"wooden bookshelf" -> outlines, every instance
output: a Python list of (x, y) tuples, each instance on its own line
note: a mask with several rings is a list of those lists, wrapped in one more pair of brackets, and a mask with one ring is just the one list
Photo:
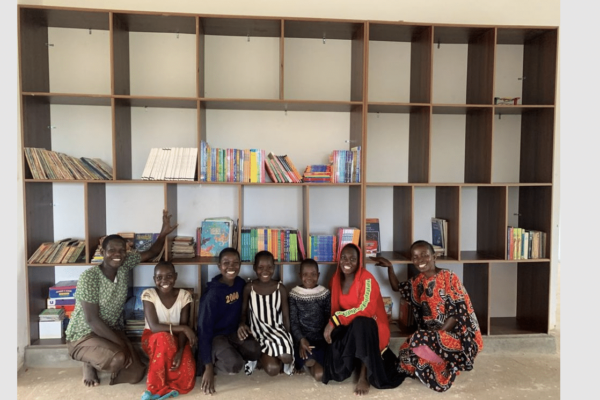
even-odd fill
[[(57, 188), (76, 186), (81, 192), (82, 215), (73, 217), (85, 230), (86, 262), (88, 266), (100, 237), (109, 234), (109, 215), (116, 193), (125, 197), (128, 189), (153, 188), (182, 235), (185, 222), (215, 216), (201, 209), (191, 216), (186, 198), (199, 193), (217, 202), (225, 196), (233, 199), (228, 214), (238, 220), (238, 229), (259, 220), (271, 210), (255, 199), (291, 195), (292, 213), (306, 245), (308, 235), (326, 229), (334, 233), (338, 226), (355, 226), (365, 233), (365, 218), (377, 217), (382, 221), (383, 255), (410, 273), (408, 253), (411, 242), (426, 237), (422, 216), (448, 219), (448, 256), (438, 259), (440, 267), (461, 267), (463, 281), (472, 299), (484, 335), (549, 333), (551, 256), (537, 260), (506, 260), (506, 226), (513, 225), (547, 232), (547, 249), (553, 241), (552, 207), (554, 163), (558, 27), (452, 25), (353, 20), (260, 17), (104, 10), (18, 5), (21, 121), (22, 146), (64, 151), (65, 141), (79, 139), (77, 127), (61, 131), (68, 139), (56, 139), (49, 131), (61, 106), (61, 119), (73, 119), (80, 107), (90, 107), (101, 114), (88, 124), (109, 126), (102, 140), (109, 143), (114, 178), (109, 181), (43, 181), (33, 179), (23, 155), (25, 257), (29, 258), (42, 242), (57, 240), (54, 229), (67, 221), (52, 208)], [(302, 123), (327, 115), (335, 132), (298, 131), (278, 138), (255, 136), (253, 141), (277, 154), (289, 154), (301, 172), (307, 164), (321, 164), (325, 155), (336, 149), (362, 146), (361, 184), (279, 184), (142, 181), (138, 171), (146, 159), (138, 114), (146, 110), (157, 114), (163, 110), (191, 113), (191, 132), (172, 146), (200, 146), (200, 140), (225, 142), (217, 147), (251, 147), (226, 133), (228, 120), (215, 117), (223, 114), (250, 118), (260, 115), (266, 125), (279, 123), (281, 115), (307, 119)], [(57, 65), (71, 66), (72, 58), (54, 60), (49, 39), (59, 29), (61, 41), (82, 34), (96, 35), (98, 49), (83, 48), (73, 39), (74, 55), (80, 50), (99, 54), (101, 77), (90, 75), (78, 86), (65, 88), (54, 78), (62, 72)], [(180, 77), (173, 78), (167, 66), (156, 75), (165, 79), (163, 91), (152, 91), (140, 63), (155, 49), (140, 47), (140, 36), (157, 42), (176, 39), (187, 59)], [(45, 306), (47, 290), (63, 265), (27, 265), (29, 345), (47, 344), (39, 340), (37, 316)], [(497, 286), (495, 273), (511, 274), (515, 316), (492, 316), (492, 303)], [(200, 293), (211, 274), (207, 272), (214, 259), (174, 259), (175, 264), (197, 270), (197, 288)], [(251, 58), (229, 47), (236, 40), (256, 45), (265, 57)], [(494, 96), (518, 96), (523, 100), (516, 106), (494, 105)], [(308, 152), (296, 144), (306, 135), (313, 145)], [(325, 204), (330, 193), (342, 199), (338, 207)], [(503, 62), (520, 75), (508, 80)], [(317, 139), (340, 135), (344, 140), (322, 143)], [(250, 64), (263, 74), (244, 75)], [(344, 209), (342, 221), (326, 218)], [(289, 268), (280, 265), (279, 277), (289, 276)], [(316, 69), (296, 68), (303, 59)], [(289, 225), (284, 221), (263, 222), (267, 225)], [(225, 80), (232, 80), (230, 91), (223, 90)], [(130, 212), (148, 216), (143, 207)], [(187, 84), (177, 89), (175, 78)], [(500, 91), (509, 86), (518, 94)], [(397, 54), (401, 59), (390, 59), (386, 54)], [(86, 84), (98, 78), (96, 87)]]

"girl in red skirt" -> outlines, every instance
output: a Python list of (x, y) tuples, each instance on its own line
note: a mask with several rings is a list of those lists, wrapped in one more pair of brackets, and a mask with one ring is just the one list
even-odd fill
[(148, 354), (149, 362), (147, 381), (147, 390), (153, 395), (163, 396), (175, 391), (179, 394), (186, 394), (194, 388), (196, 378), (195, 367), (195, 361), (190, 347), (196, 345), (197, 337), (195, 333), (188, 325), (193, 301), (191, 295), (187, 290), (174, 287), (177, 277), (173, 263), (162, 261), (156, 265), (154, 272), (155, 288), (146, 289), (142, 295), (145, 318), (145, 327), (142, 337), (142, 348)]

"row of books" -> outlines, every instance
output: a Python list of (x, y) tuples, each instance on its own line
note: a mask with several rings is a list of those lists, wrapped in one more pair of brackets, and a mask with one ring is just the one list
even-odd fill
[(361, 158), (361, 146), (357, 146), (347, 150), (334, 150), (330, 156), (330, 162), (332, 166), (332, 183), (359, 183), (361, 180), (361, 172), (360, 168)]
[(533, 230), (528, 230), (523, 228), (508, 226), (507, 231), (507, 259), (513, 260), (526, 259), (533, 259), (546, 258), (546, 233), (541, 231)]
[(441, 256), (447, 256), (447, 237), (448, 231), (447, 224), (447, 220), (439, 218), (434, 217), (431, 218), (432, 230), (432, 243), (436, 255)]
[(302, 181), (308, 183), (328, 183), (332, 182), (332, 165), (308, 165), (304, 171)]
[(297, 229), (286, 227), (242, 227), (240, 239), (241, 243), (241, 262), (253, 262), (257, 252), (265, 250), (269, 251), (274, 255), (275, 261), (288, 261), (292, 262), (299, 261), (305, 257), (305, 251), (302, 236)]
[(28, 260), (28, 263), (33, 264), (56, 264), (75, 263), (83, 261), (85, 258), (85, 241), (75, 239), (67, 238), (54, 242), (43, 242)]
[(289, 156), (286, 155), (278, 156), (270, 152), (265, 160), (265, 169), (272, 182), (279, 183), (298, 183), (302, 182), (302, 177), (294, 165)]
[(197, 240), (199, 244), (197, 247), (197, 255), (203, 257), (217, 257), (224, 248), (231, 247), (237, 247), (237, 226), (231, 217), (217, 217), (215, 218), (207, 218), (202, 221), (201, 226), (197, 228)]
[(77, 180), (112, 180), (112, 167), (100, 159), (96, 158), (83, 157), (79, 158), (62, 153), (41, 148), (25, 147), (24, 150), (27, 163), (34, 179)]
[(156, 180), (160, 181), (167, 180), (190, 181), (194, 181), (196, 176), (197, 166), (198, 148), (168, 147), (166, 148), (152, 148), (147, 159), (141, 178), (143, 180)]
[(266, 174), (265, 167), (266, 152), (264, 150), (256, 149), (211, 148), (209, 144), (205, 141), (201, 141), (200, 153), (201, 159), (199, 180), (202, 182), (245, 182), (264, 183)]

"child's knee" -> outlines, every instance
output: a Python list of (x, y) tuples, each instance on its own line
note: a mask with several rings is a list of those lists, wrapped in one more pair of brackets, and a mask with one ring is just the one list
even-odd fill
[(276, 376), (280, 373), (281, 369), (281, 364), (277, 362), (271, 362), (264, 365), (263, 364), (263, 368), (268, 375), (271, 376)]

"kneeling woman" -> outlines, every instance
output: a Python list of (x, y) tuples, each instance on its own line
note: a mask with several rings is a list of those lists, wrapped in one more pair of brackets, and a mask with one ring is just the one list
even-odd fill
[(378, 283), (372, 274), (363, 267), (360, 249), (355, 244), (346, 244), (341, 251), (338, 266), (330, 284), (332, 317), (324, 332), (325, 340), (330, 344), (326, 353), (323, 378), (325, 384), (332, 380), (340, 382), (350, 377), (356, 368), (360, 370), (357, 384), (354, 393), (358, 395), (368, 394), (371, 385), (379, 389), (395, 388), (401, 384), (406, 376), (397, 370), (398, 359), (388, 347), (390, 336), (388, 321)]

